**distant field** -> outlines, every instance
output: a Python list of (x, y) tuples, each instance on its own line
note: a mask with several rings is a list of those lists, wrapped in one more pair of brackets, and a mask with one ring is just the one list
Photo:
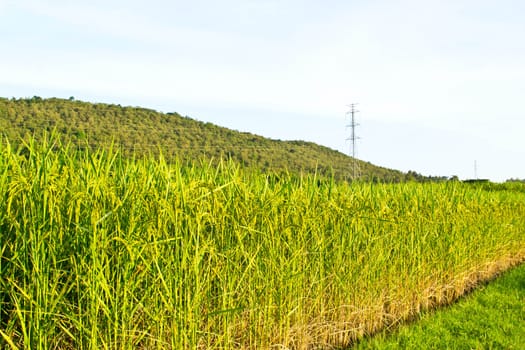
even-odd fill
[(365, 335), (416, 316), (419, 312), (456, 299), (479, 283), (525, 258), (525, 195), (522, 184), (474, 186), (453, 182), (437, 184), (389, 184), (345, 183), (312, 176), (260, 173), (229, 162), (212, 165), (206, 162), (182, 166), (156, 158), (130, 159), (110, 151), (73, 151), (53, 141), (29, 144), (19, 153), (4, 142), (0, 145), (0, 347), (32, 349), (230, 349), (291, 348), (298, 349), (345, 346)]

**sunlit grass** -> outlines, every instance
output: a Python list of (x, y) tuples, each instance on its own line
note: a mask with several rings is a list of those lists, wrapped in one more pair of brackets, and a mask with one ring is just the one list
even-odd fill
[(310, 176), (264, 174), (227, 162), (216, 164), (202, 162), (189, 167), (166, 163), (162, 158), (128, 159), (113, 151), (76, 151), (50, 141), (37, 144), (29, 142), (23, 151), (15, 151), (4, 141), (0, 147), (0, 255), (0, 346), (31, 349), (150, 349), (299, 348), (345, 345), (360, 337), (413, 316), (422, 310), (452, 301), (480, 281), (521, 260), (525, 255), (525, 195), (518, 191), (489, 191), (456, 183), (436, 184), (346, 184)]
[(462, 299), (456, 304), (438, 311), (425, 313), (416, 322), (405, 325), (393, 332), (382, 332), (357, 344), (353, 349), (522, 349), (525, 337), (525, 265), (521, 265)]

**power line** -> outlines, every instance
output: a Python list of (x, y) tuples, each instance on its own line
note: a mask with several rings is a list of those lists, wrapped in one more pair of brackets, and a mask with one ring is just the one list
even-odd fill
[[(187, 138), (183, 137), (183, 141), (192, 143), (184, 145), (176, 144), (177, 150), (196, 150), (213, 151), (215, 150), (240, 152), (244, 150), (249, 151), (276, 151), (275, 143), (284, 143), (283, 153), (297, 152), (298, 150), (311, 147), (305, 142), (299, 140), (300, 144), (295, 144), (296, 140), (276, 140), (265, 138), (259, 141), (272, 144), (267, 146), (261, 145), (216, 143), (211, 140), (204, 140), (212, 143), (204, 146), (201, 141), (193, 137)], [(109, 137), (104, 140), (100, 140), (100, 137), (96, 138), (92, 138), (91, 134), (92, 130), (86, 129), (78, 129), (77, 131), (86, 132), (85, 136), (79, 137), (74, 141), (67, 138), (74, 136), (71, 132), (60, 136), (66, 136), (65, 144), (69, 143), (74, 146), (89, 147), (100, 145), (107, 145), (111, 144), (122, 149), (131, 150), (139, 148), (144, 148), (167, 147), (160, 141), (150, 142), (127, 140)], [(0, 130), (0, 135), (4, 137), (11, 131), (22, 140), (27, 135), (38, 134), (39, 131), (31, 131), (22, 124), (22, 129), (15, 126), (9, 126)], [(168, 139), (170, 142), (175, 143), (182, 141), (177, 137)], [(186, 131), (182, 128), (178, 128), (174, 131)], [(174, 146), (171, 143), (166, 146)], [(48, 132), (50, 130), (41, 130)]]

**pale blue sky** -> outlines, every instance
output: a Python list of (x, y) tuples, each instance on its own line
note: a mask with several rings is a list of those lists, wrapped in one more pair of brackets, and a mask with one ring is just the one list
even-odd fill
[(309, 140), (349, 153), (345, 115), (348, 103), (359, 102), (359, 130), (358, 158), (377, 164), (406, 171), (415, 170), (426, 175), (474, 177), (474, 160), (478, 165), (478, 176), (498, 181), (513, 177), (525, 178), (525, 108), (522, 102), (525, 96), (525, 2), (508, 0), (490, 1), (482, 0), (318, 1), (306, 0), (140, 1), (0, 0), (0, 97), (52, 96), (147, 107), (166, 112), (175, 111), (193, 118), (273, 138)]

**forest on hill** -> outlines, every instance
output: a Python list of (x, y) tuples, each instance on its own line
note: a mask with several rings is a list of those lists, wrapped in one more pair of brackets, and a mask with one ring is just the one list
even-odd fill
[[(230, 158), (245, 166), (258, 168), (264, 171), (303, 173), (316, 173), (322, 176), (332, 176), (338, 180), (352, 181), (353, 159), (345, 154), (311, 142), (274, 140), (246, 132), (240, 132), (183, 116), (177, 113), (163, 113), (150, 109), (109, 104), (84, 102), (76, 100), (72, 97), (68, 99), (51, 98), (45, 99), (36, 96), (32, 98), (15, 99), (0, 98), (0, 129), (3, 137), (16, 146), (23, 139), (30, 135), (37, 139), (45, 133), (56, 133), (62, 141), (76, 147), (88, 147), (92, 148), (113, 146), (119, 148), (123, 154), (139, 156), (162, 153), (166, 159), (189, 162), (201, 159), (211, 159)], [(445, 180), (441, 177), (426, 177), (412, 171), (406, 173), (374, 165), (368, 162), (357, 160), (360, 177), (363, 181), (386, 182)]]

